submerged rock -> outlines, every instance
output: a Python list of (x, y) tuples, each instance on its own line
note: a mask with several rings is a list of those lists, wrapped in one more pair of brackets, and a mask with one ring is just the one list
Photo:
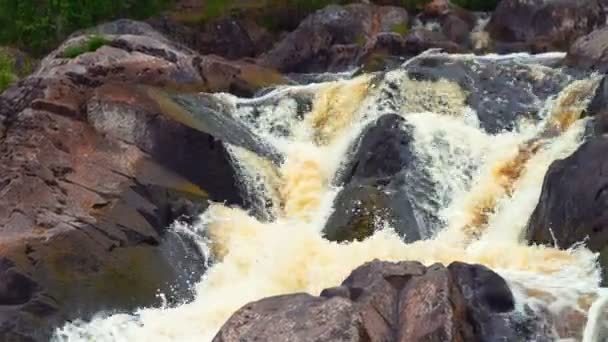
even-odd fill
[(250, 341), (419, 341), (519, 341), (530, 340), (535, 337), (523, 329), (516, 329), (518, 319), (513, 297), (506, 283), (500, 276), (483, 266), (455, 263), (446, 268), (441, 263), (426, 267), (417, 262), (405, 262), (391, 263), (376, 260), (365, 264), (353, 271), (341, 286), (324, 290), (319, 297), (303, 294), (299, 294), (271, 297), (245, 305), (227, 321), (216, 336), (213, 342)]
[(331, 241), (344, 241), (363, 240), (372, 235), (375, 230), (382, 227), (384, 223), (392, 227), (407, 241), (418, 241), (421, 236), (408, 193), (408, 185), (404, 183), (408, 167), (412, 166), (413, 157), (410, 145), (412, 138), (403, 118), (395, 114), (381, 116), (363, 132), (347, 163), (335, 183), (344, 187), (334, 202), (334, 211), (327, 222), (324, 231), (324, 236)]
[(566, 50), (576, 39), (587, 34), (597, 28), (605, 25), (606, 17), (601, 2), (597, 0), (504, 0), (499, 2), (487, 27), (493, 40), (512, 43), (524, 43), (526, 49), (536, 52), (542, 52), (558, 50)]
[(574, 154), (562, 160), (555, 161), (550, 167), (545, 177), (539, 202), (531, 217), (527, 228), (526, 237), (529, 242), (553, 246), (555, 244), (561, 248), (568, 248), (577, 243), (584, 243), (591, 251), (600, 252), (600, 261), (605, 273), (608, 268), (608, 190), (608, 175), (605, 171), (608, 167), (608, 161), (605, 157), (608, 153), (608, 137), (597, 137), (583, 144)]

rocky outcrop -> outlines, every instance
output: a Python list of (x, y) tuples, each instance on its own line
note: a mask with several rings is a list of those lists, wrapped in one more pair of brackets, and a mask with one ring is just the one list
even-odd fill
[(411, 132), (400, 115), (390, 114), (381, 117), (364, 131), (359, 142), (353, 148), (348, 162), (343, 168), (335, 185), (345, 186), (335, 200), (334, 211), (327, 222), (324, 231), (324, 236), (331, 241), (345, 241), (362, 240), (373, 234), (374, 230), (386, 223), (397, 231), (407, 241), (416, 241), (422, 237), (413, 210), (405, 180), (408, 169), (412, 167), (414, 158), (410, 145), (412, 141)]
[[(481, 126), (488, 132), (494, 134), (504, 130), (512, 130), (518, 119), (525, 115), (528, 119), (538, 119), (538, 114), (545, 100), (561, 91), (574, 78), (556, 68), (561, 62), (561, 58), (513, 57), (497, 60), (480, 57), (451, 56), (443, 54), (435, 54), (418, 57), (408, 62), (406, 69), (411, 79), (417, 82), (426, 81), (432, 82), (445, 81), (451, 82), (456, 87), (437, 83), (436, 94), (445, 97), (440, 102), (453, 98), (464, 97), (464, 103), (448, 103), (452, 110), (458, 110), (454, 107), (466, 105), (475, 110)], [(428, 101), (425, 110), (441, 112), (440, 108), (431, 106), (441, 104), (436, 101)], [(512, 84), (506, 92), (504, 84)], [(420, 95), (411, 99), (420, 101)]]
[(358, 268), (338, 287), (323, 290), (319, 297), (306, 294), (297, 294), (267, 298), (245, 305), (229, 319), (214, 338), (213, 342), (250, 341), (392, 341), (515, 341), (536, 340), (534, 322), (515, 312), (513, 297), (506, 283), (500, 276), (483, 266), (455, 263), (447, 267), (437, 264), (427, 267), (417, 262), (390, 263), (375, 260)]
[(608, 69), (608, 28), (604, 28), (593, 31), (589, 34), (582, 37), (575, 41), (569, 48), (566, 63), (570, 66), (588, 70), (593, 70), (605, 73)]
[(290, 33), (271, 50), (258, 57), (258, 64), (277, 69), (283, 72), (305, 72), (338, 71), (355, 65), (373, 50), (380, 35), (393, 33), (399, 35), (408, 28), (408, 14), (403, 8), (362, 4), (353, 4), (344, 6), (329, 6), (312, 14), (301, 23), (296, 30)]
[(208, 22), (201, 28), (194, 28), (181, 24), (169, 17), (153, 18), (149, 22), (153, 27), (166, 35), (172, 40), (190, 48), (203, 55), (214, 54), (232, 60), (236, 60), (248, 57), (254, 57), (271, 49), (275, 38), (267, 29), (260, 26), (254, 21), (244, 16), (229, 16)]
[(558, 50), (566, 51), (576, 39), (587, 34), (597, 28), (605, 25), (606, 17), (600, 0), (504, 0), (499, 2), (498, 6), (494, 12), (487, 28), (493, 40), (515, 44), (520, 43), (520, 49), (528, 49), (534, 52), (540, 52)]
[(608, 152), (608, 137), (599, 137), (586, 142), (571, 156), (553, 163), (546, 174), (539, 202), (530, 219), (525, 237), (532, 243), (546, 244), (551, 246), (555, 244), (561, 248), (568, 248), (582, 241), (591, 251), (600, 252), (600, 261), (605, 271), (608, 269), (608, 194), (608, 177), (605, 171), (608, 166), (608, 162), (605, 157)]
[[(96, 28), (108, 40), (104, 46), (71, 59), (63, 58), (65, 48), (87, 40), (87, 35), (76, 35), (44, 59), (33, 75), (15, 85), (0, 96), (1, 141), (0, 148), (0, 340), (46, 341), (50, 328), (66, 319), (82, 318), (103, 310), (128, 310), (159, 303), (158, 291), (165, 293), (171, 302), (189, 297), (191, 283), (204, 271), (204, 257), (190, 236), (168, 228), (179, 217), (192, 219), (206, 207), (209, 200), (238, 204), (243, 203), (228, 156), (220, 140), (207, 132), (202, 132), (192, 117), (180, 116), (180, 107), (167, 106), (167, 90), (202, 90), (255, 92), (261, 82), (276, 81), (276, 73), (244, 62), (231, 63), (218, 57), (202, 57), (191, 50), (168, 40), (145, 24), (122, 20)], [(215, 127), (218, 138), (226, 137)]]

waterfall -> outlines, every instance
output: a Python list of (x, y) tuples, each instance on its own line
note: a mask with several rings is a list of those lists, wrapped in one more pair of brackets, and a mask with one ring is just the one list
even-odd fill
[[(560, 91), (542, 103), (537, 118), (521, 117), (511, 128), (495, 132), (485, 130), (475, 110), (466, 103), (468, 92), (455, 82), (443, 79), (437, 81), (415, 80), (403, 67), (390, 72), (308, 85), (284, 87), (274, 90), (259, 98), (243, 100), (227, 94), (216, 94), (217, 100), (229, 104), (233, 116), (283, 155), (280, 165), (235, 145), (228, 148), (252, 207), (250, 211), (217, 203), (211, 205), (189, 230), (205, 238), (198, 240), (215, 260), (195, 288), (195, 300), (175, 307), (145, 308), (133, 313), (104, 313), (90, 321), (75, 321), (57, 330), (54, 339), (60, 341), (210, 341), (230, 315), (246, 303), (273, 295), (302, 292), (318, 295), (322, 289), (340, 284), (354, 268), (375, 258), (392, 261), (416, 260), (426, 264), (460, 261), (487, 265), (506, 279), (515, 295), (519, 310), (544, 308), (557, 318), (565, 310), (574, 310), (590, 317), (584, 337), (600, 334), (595, 327), (601, 321), (605, 305), (595, 254), (580, 246), (567, 250), (529, 245), (520, 237), (539, 198), (544, 175), (552, 161), (569, 156), (583, 142), (586, 120), (580, 117), (599, 79), (592, 76), (582, 80), (568, 79)], [(323, 238), (322, 231), (341, 187), (333, 181), (349, 157), (350, 149), (369, 123), (388, 113), (400, 114), (412, 128), (416, 168), (407, 175), (406, 186), (415, 188), (418, 181), (425, 178), (428, 188), (413, 192), (415, 211), (426, 239), (407, 244), (386, 222), (376, 222), (378, 229), (367, 240), (336, 244)], [(535, 58), (527, 55), (481, 57), (483, 63), (497, 63), (508, 58), (517, 59), (539, 74), (551, 72), (540, 61), (556, 59), (555, 53)], [(592, 308), (583, 303), (596, 300)]]

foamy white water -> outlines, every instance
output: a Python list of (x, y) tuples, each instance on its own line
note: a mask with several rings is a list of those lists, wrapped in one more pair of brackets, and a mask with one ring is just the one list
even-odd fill
[[(544, 308), (557, 319), (569, 310), (591, 317), (584, 333), (585, 342), (603, 334), (602, 326), (608, 300), (599, 285), (600, 275), (594, 254), (582, 247), (564, 250), (541, 246), (528, 246), (520, 237), (538, 200), (544, 175), (552, 161), (568, 156), (581, 144), (585, 121), (578, 118), (598, 80), (593, 79), (572, 83), (553, 101), (548, 101), (542, 119), (535, 122), (521, 122), (516, 130), (495, 135), (488, 134), (480, 128), (474, 112), (464, 104), (465, 95), (457, 84), (446, 81), (436, 83), (412, 81), (400, 69), (385, 75), (385, 80), (398, 81), (399, 90), (390, 89), (393, 98), (385, 99), (386, 84), (366, 75), (352, 80), (276, 90), (270, 97), (291, 92), (312, 94), (313, 102), (309, 113), (298, 120), (295, 102), (286, 97), (276, 104), (262, 108), (253, 129), (284, 154), (285, 162), (280, 167), (239, 148), (231, 147), (230, 151), (252, 201), (263, 209), (268, 199), (272, 204), (270, 220), (260, 220), (242, 209), (213, 204), (190, 229), (194, 233), (204, 235), (199, 241), (215, 261), (195, 288), (197, 296), (193, 302), (173, 308), (146, 308), (132, 314), (101, 315), (89, 322), (74, 322), (58, 330), (55, 339), (59, 341), (210, 341), (230, 315), (248, 302), (273, 295), (304, 291), (317, 295), (322, 289), (340, 284), (354, 268), (375, 258), (392, 261), (417, 260), (423, 263), (462, 261), (487, 265), (507, 279), (516, 297), (518, 307)], [(400, 113), (413, 128), (414, 150), (421, 163), (421, 171), (433, 181), (432, 195), (415, 203), (420, 211), (434, 211), (446, 227), (426, 227), (429, 239), (407, 244), (388, 227), (383, 227), (365, 241), (342, 244), (326, 241), (320, 234), (331, 211), (333, 200), (339, 190), (332, 183), (349, 149), (367, 123), (387, 112)], [(247, 122), (248, 106), (235, 106), (235, 116)], [(275, 132), (277, 123), (287, 128), (288, 134)], [(227, 95), (221, 95), (224, 100), (239, 101)]]

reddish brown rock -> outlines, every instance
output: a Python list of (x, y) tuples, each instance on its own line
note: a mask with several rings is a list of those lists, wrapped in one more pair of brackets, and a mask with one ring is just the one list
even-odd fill
[(590, 33), (576, 40), (569, 49), (566, 61), (566, 63), (570, 66), (582, 69), (593, 70), (603, 73), (608, 72), (608, 28), (601, 28)]
[(500, 42), (517, 43), (524, 43), (527, 48), (539, 52), (547, 50), (566, 50), (576, 39), (589, 33), (595, 29), (605, 25), (606, 17), (601, 2), (596, 0), (502, 0), (498, 5), (487, 27), (488, 31), (493, 39)]
[(106, 45), (71, 59), (62, 58), (64, 48), (87, 38), (75, 35), (42, 61), (39, 69), (31, 76), (15, 85), (0, 96), (0, 301), (0, 340), (46, 341), (50, 328), (66, 319), (85, 318), (101, 310), (128, 310), (159, 303), (157, 293), (162, 290), (171, 301), (187, 298), (190, 290), (188, 284), (204, 271), (204, 257), (191, 239), (167, 228), (173, 221), (183, 215), (193, 217), (203, 210), (210, 199), (235, 204), (243, 204), (233, 171), (222, 143), (210, 135), (185, 126), (163, 110), (141, 85), (149, 85), (173, 89), (254, 92), (257, 87), (277, 81), (280, 75), (244, 62), (231, 63), (219, 57), (202, 57), (189, 49), (171, 42), (145, 24), (122, 20), (96, 28), (110, 41)]
[(427, 267), (417, 262), (402, 262), (396, 263), (373, 261), (354, 270), (341, 286), (324, 290), (319, 297), (302, 294), (272, 297), (248, 304), (234, 314), (215, 337), (214, 342), (249, 341), (398, 341), (406, 342), (487, 341), (503, 340), (508, 341), (534, 340), (534, 326), (522, 327), (523, 317), (514, 311), (514, 300), (508, 287), (501, 277), (483, 266), (454, 263), (447, 268), (439, 264)]

